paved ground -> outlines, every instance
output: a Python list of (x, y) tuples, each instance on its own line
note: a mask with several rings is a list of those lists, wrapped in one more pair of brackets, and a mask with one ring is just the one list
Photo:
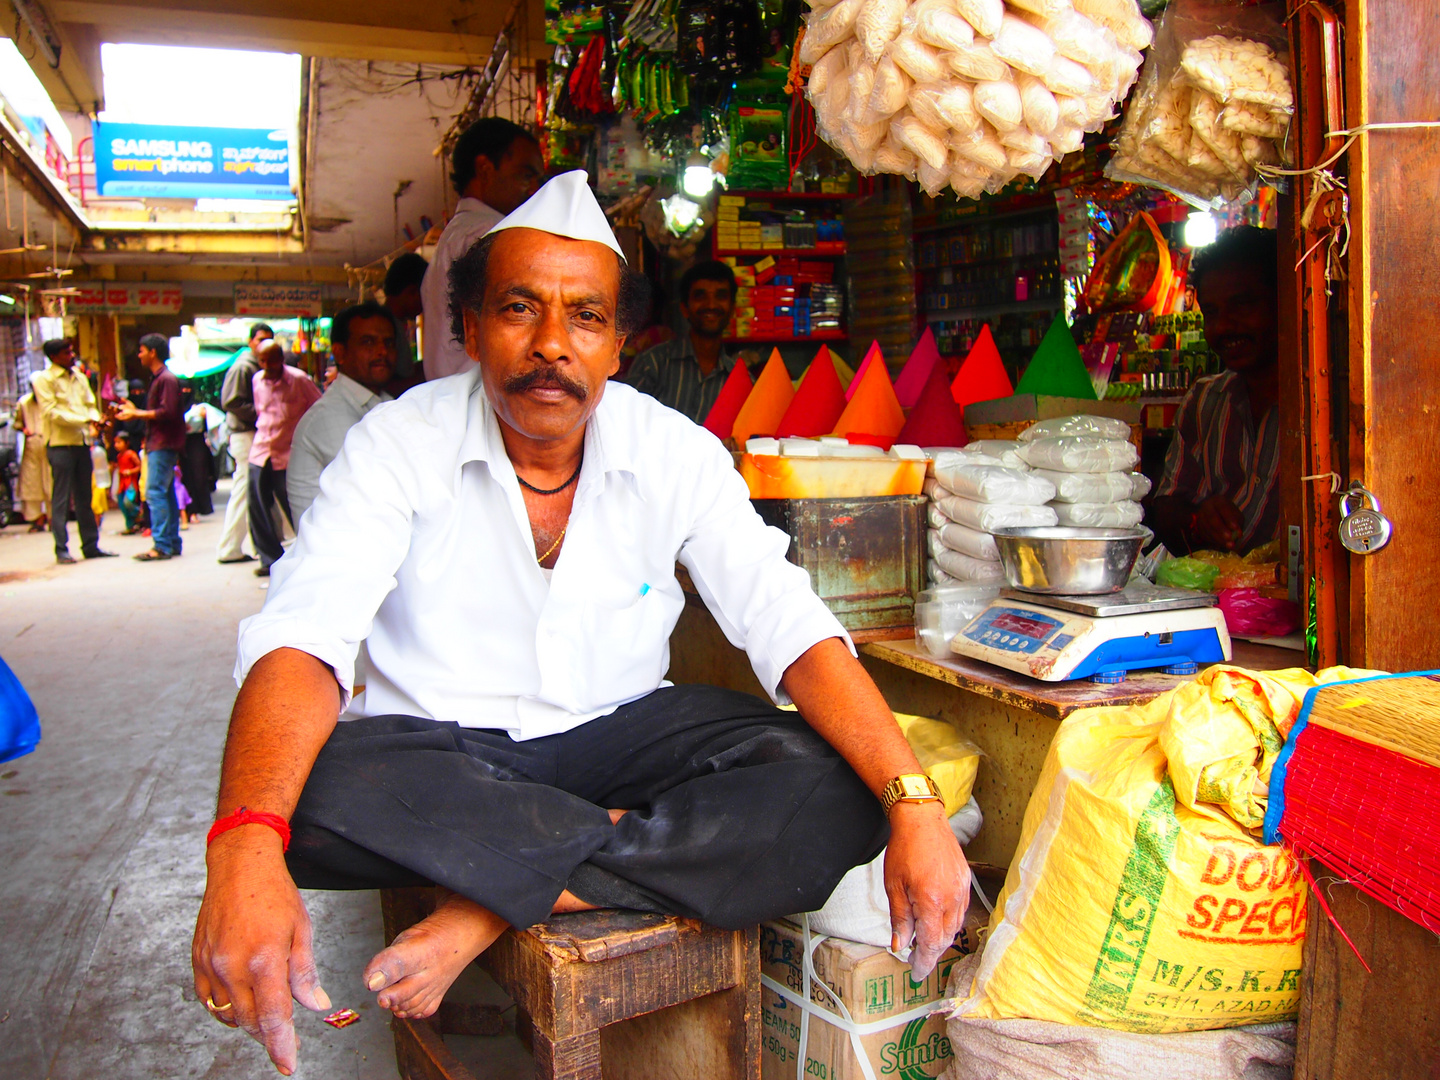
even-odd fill
[[(42, 719), (43, 741), (35, 754), (0, 765), (0, 1043), (0, 1076), (7, 1080), (149, 1080), (176, 1077), (227, 1080), (278, 1075), (249, 1037), (217, 1026), (193, 999), (188, 949), (204, 881), (203, 838), (212, 816), (219, 762), (234, 686), (231, 677), (237, 621), (261, 607), (265, 593), (250, 564), (220, 566), (213, 556), (225, 504), (222, 490), (215, 515), (183, 532), (183, 558), (145, 565), (126, 557), (57, 567), (49, 534), (30, 535), (21, 526), (0, 530), (0, 653), (34, 697)], [(396, 1075), (389, 1025), (359, 981), (360, 970), (382, 943), (376, 894), (307, 893), (322, 979), (334, 1002), (360, 1010), (363, 1021), (337, 1032), (309, 1014), (302, 1016), (300, 1080), (392, 1080)], [(455, 1046), (482, 1076), (528, 1076), (526, 1058), (513, 1037)], [(112, 511), (102, 524), (102, 546), (128, 557), (149, 547), (148, 539), (118, 536), (119, 514)], [(463, 988), (464, 996), (490, 1000), (497, 991), (476, 981)]]

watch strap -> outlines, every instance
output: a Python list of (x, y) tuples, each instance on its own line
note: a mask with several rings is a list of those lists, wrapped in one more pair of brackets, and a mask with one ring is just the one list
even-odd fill
[[(897, 801), (943, 801), (943, 797), (933, 779), (923, 772), (916, 774), (902, 774), (891, 779), (882, 792), (881, 801), (884, 812), (888, 814)], [(922, 781), (929, 794), (914, 794), (907, 792), (906, 779)]]

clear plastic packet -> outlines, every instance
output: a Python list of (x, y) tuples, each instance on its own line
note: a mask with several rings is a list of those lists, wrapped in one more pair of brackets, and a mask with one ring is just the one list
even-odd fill
[[(833, 80), (843, 80), (848, 69), (848, 52), (842, 48), (831, 48), (813, 65), (807, 84), (807, 94), (813, 105), (820, 101)], [(848, 86), (846, 92), (848, 98)]]
[(892, 55), (887, 54), (876, 64), (874, 81), (868, 103), (869, 112), (875, 119), (890, 118), (905, 106), (912, 84), (910, 77), (901, 70)]
[(1045, 174), (1054, 160), (1047, 143), (1044, 152), (1034, 152), (1011, 146), (1007, 148), (1007, 164), (1015, 173), (1025, 175), (1037, 181)]
[(1056, 497), (1055, 485), (1031, 472), (1023, 472), (999, 466), (947, 462), (935, 464), (935, 478), (941, 486), (952, 494), (979, 502), (1033, 506), (1043, 505)]
[(1141, 12), (1137, 0), (1071, 0), (1075, 10), (1110, 30), (1122, 45), (1137, 50), (1143, 50), (1150, 47), (1154, 39), (1154, 29)]
[(986, 167), (993, 174), (1008, 167), (1008, 158), (1005, 147), (998, 141), (998, 134), (993, 126), (987, 121), (983, 121), (973, 133), (953, 133), (950, 143), (952, 151), (959, 156)]
[(1009, 132), (1001, 133), (1000, 138), (1001, 143), (1009, 150), (1017, 150), (1024, 154), (1048, 156), (1051, 149), (1047, 138), (1034, 132), (1028, 126), (1021, 126)]
[(1153, 485), (1149, 477), (1139, 472), (1132, 472), (1127, 474), (1132, 486), (1131, 493), (1129, 497), (1132, 501), (1138, 502), (1146, 497), (1152, 489)]
[(953, 0), (916, 0), (907, 11), (904, 28), (909, 29), (918, 40), (936, 49), (947, 50), (967, 47), (974, 42), (974, 27), (960, 15)]
[(1033, 469), (1047, 469), (1063, 472), (1112, 472), (1132, 470), (1138, 463), (1139, 453), (1135, 446), (1127, 440), (1064, 436), (1041, 438), (1021, 446), (1018, 453)]
[(888, 122), (882, 120), (871, 124), (852, 124), (848, 126), (848, 133), (856, 146), (864, 150), (872, 152), (877, 149), (886, 137), (889, 131)]
[[(1218, 120), (1222, 107), (1219, 101), (1207, 91), (1197, 90), (1192, 95), (1190, 119), (1195, 138), (1217, 159), (1225, 172), (1244, 183), (1249, 180), (1249, 170), (1242, 151), (1242, 137), (1240, 133), (1224, 128)], [(1195, 154), (1195, 145), (1192, 141), (1191, 152)], [(1195, 161), (1191, 159), (1190, 164), (1195, 165)]]
[(1054, 43), (1045, 32), (1015, 15), (1007, 13), (1003, 18), (1000, 30), (994, 35), (991, 48), (1015, 70), (1038, 76), (1046, 72), (1055, 58), (1056, 54)]
[(940, 114), (954, 133), (965, 134), (972, 133), (980, 129), (982, 119), (974, 104), (972, 85), (962, 82), (952, 82), (935, 96), (935, 105)]
[(977, 83), (974, 94), (975, 106), (982, 117), (991, 123), (997, 132), (1002, 133), (1020, 126), (1024, 119), (1023, 106), (1018, 87), (1011, 81), (996, 80)]
[(939, 549), (932, 551), (932, 558), (946, 574), (959, 581), (983, 582), (1003, 580), (1003, 568), (1001, 563), (997, 561), (981, 560), (952, 550), (942, 545)]
[(950, 183), (950, 171), (948, 167), (948, 151), (946, 164), (939, 167), (932, 166), (922, 158), (917, 167), (916, 181), (925, 194), (933, 197), (939, 195)]
[(800, 47), (800, 60), (802, 64), (814, 65), (833, 47), (851, 36), (860, 12), (866, 6), (867, 0), (841, 0), (837, 4), (824, 10), (812, 9), (805, 17), (806, 32)]
[(954, 74), (974, 82), (1003, 79), (1007, 76), (1009, 69), (1008, 64), (996, 54), (988, 39), (977, 38), (971, 45), (942, 53), (943, 58)]
[(1025, 429), (1017, 436), (1017, 445), (1034, 442), (1039, 439), (1066, 436), (1075, 436), (1126, 440), (1132, 435), (1129, 422), (1113, 417), (1084, 414), (1077, 414), (1038, 421)]
[(1288, 129), (1289, 117), (1285, 114), (1251, 102), (1235, 100), (1224, 106), (1219, 114), (1219, 121), (1222, 127), (1241, 134), (1248, 134), (1275, 140), (1283, 140)]
[(954, 495), (942, 495), (934, 500), (945, 515), (952, 521), (982, 532), (993, 533), (996, 529), (1009, 527), (1052, 526), (1058, 523), (1058, 516), (1052, 506), (1025, 506), (984, 503)]
[(890, 46), (889, 55), (900, 68), (913, 80), (924, 83), (938, 82), (946, 75), (947, 67), (942, 60), (938, 50), (922, 42), (913, 35), (902, 33)]
[(1039, 76), (1049, 90), (1056, 95), (1066, 95), (1083, 99), (1097, 92), (1096, 79), (1089, 69), (1073, 60), (1056, 53), (1048, 67)]
[[(956, 452), (968, 458), (978, 458), (983, 457), (996, 459), (994, 463), (1025, 472), (1029, 467), (1018, 454), (1020, 444), (1018, 440), (1010, 440), (988, 439), (989, 440), (972, 440), (963, 448)], [(993, 463), (987, 461), (979, 463)]]
[(1022, 12), (1020, 16), (1044, 32), (1053, 44), (1055, 52), (1087, 66), (1109, 64), (1120, 46), (1112, 32), (1067, 5), (1053, 15), (1043, 17)]
[(1129, 528), (1140, 524), (1143, 519), (1143, 509), (1140, 504), (1129, 501), (1110, 503), (1052, 503), (1051, 507), (1056, 512), (1059, 524), (1078, 527), (1104, 527)]
[(948, 176), (948, 162), (949, 150), (942, 133), (927, 127), (915, 116), (902, 113), (890, 122), (890, 137), (934, 170), (942, 171)]
[(950, 124), (938, 107), (939, 90), (936, 84), (916, 84), (911, 89), (907, 103), (908, 110), (927, 127), (935, 130), (942, 136), (942, 142), (948, 143)]
[(1214, 34), (1186, 43), (1181, 53), (1180, 66), (1195, 85), (1213, 94), (1222, 102), (1245, 101), (1284, 111), (1293, 110), (1293, 94), (1290, 83), (1288, 67), (1265, 41)]
[(1059, 105), (1053, 93), (1036, 77), (1020, 73), (1015, 79), (1020, 92), (1025, 126), (1032, 132), (1047, 137), (1060, 126)]
[[(944, 586), (960, 584), (957, 580), (944, 572), (931, 557), (926, 562), (926, 574), (928, 582), (933, 586)], [(955, 634), (951, 634), (942, 642), (927, 643), (927, 647), (934, 655), (943, 657), (949, 654), (948, 642)]]
[(907, 149), (897, 144), (887, 136), (875, 150), (874, 167), (875, 171), (914, 178), (919, 162), (917, 156)]
[(1050, 140), (1053, 153), (1057, 158), (1061, 158), (1069, 154), (1078, 152), (1083, 149), (1085, 132), (1080, 127), (1068, 127), (1061, 125), (1052, 132)]
[(898, 35), (908, 4), (906, 0), (866, 0), (855, 20), (854, 34), (864, 49), (866, 57), (873, 63), (878, 63), (886, 48)]
[(973, 28), (977, 34), (988, 38), (993, 36), (1000, 28), (1005, 13), (1003, 0), (956, 0), (956, 6), (959, 13)]
[(939, 527), (938, 534), (942, 545), (952, 550), (983, 561), (999, 561), (999, 552), (992, 535), (947, 520)]
[(1033, 473), (1051, 482), (1057, 491), (1053, 502), (1074, 503), (1110, 503), (1132, 500), (1133, 485), (1129, 473), (1119, 472), (1097, 473), (1069, 473), (1037, 469)]

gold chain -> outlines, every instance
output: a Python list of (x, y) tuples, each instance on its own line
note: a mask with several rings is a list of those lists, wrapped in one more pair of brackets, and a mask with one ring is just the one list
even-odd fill
[(537, 559), (537, 564), (543, 565), (544, 561), (550, 557), (556, 550), (562, 541), (568, 528), (568, 521), (547, 551)]

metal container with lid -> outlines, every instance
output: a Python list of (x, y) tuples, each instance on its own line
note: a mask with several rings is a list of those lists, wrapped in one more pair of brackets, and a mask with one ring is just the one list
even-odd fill
[(1002, 528), (993, 533), (1006, 579), (1012, 587), (1034, 594), (1067, 596), (1108, 594), (1121, 591), (1126, 586), (1142, 545), (1152, 534), (1143, 528), (1093, 528), (1055, 526)]

